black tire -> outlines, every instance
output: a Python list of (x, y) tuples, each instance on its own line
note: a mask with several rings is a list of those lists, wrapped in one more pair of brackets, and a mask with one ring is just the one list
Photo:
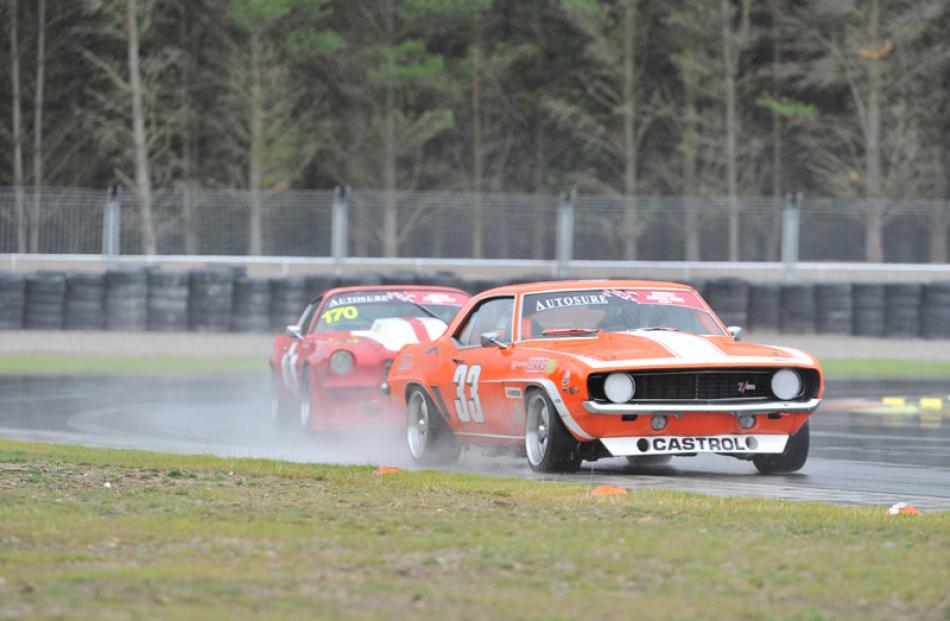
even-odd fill
[(416, 387), (409, 390), (407, 397), (407, 419), (406, 430), (407, 446), (411, 457), (416, 463), (427, 466), (451, 464), (457, 461), (461, 453), (461, 444), (438, 413), (434, 404), (426, 392), (420, 388)]
[(648, 467), (664, 465), (670, 463), (672, 459), (672, 455), (632, 455), (626, 457), (626, 459), (630, 465), (641, 467)]
[(806, 420), (805, 424), (789, 438), (784, 451), (780, 454), (757, 454), (752, 457), (753, 463), (759, 472), (763, 474), (788, 473), (796, 471), (802, 468), (807, 460), (810, 442), (809, 421)]
[(580, 467), (581, 462), (580, 451), (580, 444), (568, 431), (551, 401), (543, 390), (531, 389), (526, 396), (525, 443), (528, 464), (533, 470), (541, 472), (576, 472)]

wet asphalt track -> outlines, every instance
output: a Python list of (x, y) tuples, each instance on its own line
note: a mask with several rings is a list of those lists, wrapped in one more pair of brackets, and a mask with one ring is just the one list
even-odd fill
[[(0, 437), (110, 447), (326, 462), (381, 464), (411, 467), (402, 438), (396, 434), (366, 433), (336, 434), (328, 438), (310, 438), (276, 430), (269, 419), (267, 378), (255, 375), (192, 377), (0, 377)], [(887, 505), (907, 500), (924, 510), (950, 510), (950, 411), (930, 416), (855, 413), (862, 401), (893, 394), (948, 397), (950, 382), (833, 382), (828, 385), (822, 409), (812, 417), (812, 447), (810, 459), (801, 473), (778, 476), (759, 476), (751, 463), (714, 455), (675, 459), (667, 466), (646, 469), (628, 466), (624, 460), (602, 460), (571, 476), (542, 477), (531, 472), (522, 459), (507, 457), (488, 458), (469, 450), (457, 468), (493, 475), (575, 481), (590, 485), (611, 484), (632, 488), (657, 487), (722, 495), (801, 499), (851, 504)]]

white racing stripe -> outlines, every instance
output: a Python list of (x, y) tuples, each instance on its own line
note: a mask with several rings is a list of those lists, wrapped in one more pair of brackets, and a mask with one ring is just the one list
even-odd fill
[[(386, 349), (390, 351), (398, 351), (405, 345), (420, 342), (410, 322), (402, 318), (381, 318), (374, 321), (370, 330), (355, 330), (351, 332), (352, 335), (370, 339), (379, 343)], [(441, 335), (447, 325), (439, 319), (426, 317), (417, 319), (424, 327), (428, 335), (433, 339)]]
[(767, 453), (776, 454), (783, 452), (788, 439), (788, 435), (758, 434), (739, 434), (735, 435), (703, 436), (663, 436), (602, 438), (601, 442), (613, 456), (659, 455), (685, 453), (734, 453), (757, 454)]
[(600, 360), (579, 354), (561, 353), (575, 358), (593, 369), (632, 367), (640, 368), (659, 365), (667, 366), (671, 365), (687, 367), (705, 363), (761, 364), (774, 364), (778, 363), (791, 364), (799, 363), (812, 364), (813, 360), (802, 352), (788, 348), (766, 346), (792, 357), (776, 356), (751, 356), (729, 355), (705, 337), (693, 334), (667, 331), (631, 331), (627, 333), (652, 341), (670, 353), (669, 357), (653, 358), (638, 358), (611, 360)]
[(730, 357), (714, 344), (705, 338), (692, 334), (669, 331), (635, 331), (635, 335), (652, 341), (660, 345), (669, 351), (677, 358), (688, 363), (727, 361)]

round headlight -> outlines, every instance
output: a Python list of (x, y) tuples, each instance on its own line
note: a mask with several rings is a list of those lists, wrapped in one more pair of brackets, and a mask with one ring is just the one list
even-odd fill
[(343, 350), (338, 350), (331, 355), (330, 360), (330, 366), (333, 372), (340, 375), (345, 374), (351, 371), (354, 365), (354, 357), (349, 351)]
[(779, 400), (790, 400), (799, 396), (802, 390), (802, 381), (798, 372), (791, 369), (781, 369), (772, 376), (771, 387), (773, 393)]
[(631, 399), (635, 392), (635, 384), (633, 379), (625, 373), (618, 372), (609, 374), (606, 378), (604, 384), (604, 391), (607, 398), (614, 403), (625, 403)]

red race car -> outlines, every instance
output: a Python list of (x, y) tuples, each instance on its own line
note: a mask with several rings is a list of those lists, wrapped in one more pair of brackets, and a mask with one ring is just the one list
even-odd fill
[(820, 365), (809, 355), (789, 348), (738, 342), (739, 329), (725, 327), (694, 289), (684, 285), (664, 282), (607, 280), (556, 282), (515, 285), (486, 291), (471, 299), (442, 336), (423, 346), (409, 345), (399, 354), (384, 387), (407, 414), (407, 440), (412, 457), (423, 464), (456, 460), (463, 444), (491, 445), (495, 453), (506, 448), (524, 453), (531, 468), (542, 471), (575, 471), (583, 460), (625, 456), (633, 464), (657, 464), (676, 456), (717, 453), (751, 461), (762, 473), (791, 472), (804, 466), (809, 446), (808, 416), (819, 406), (823, 386)]
[(279, 424), (296, 424), (306, 430), (401, 427), (405, 422), (401, 409), (382, 397), (380, 388), (398, 351), (407, 344), (429, 341), (440, 336), (470, 295), (455, 288), (418, 286), (368, 286), (339, 288), (326, 291), (307, 306), (296, 324), (288, 326), (286, 334), (277, 337), (270, 361), (272, 376), (272, 415)]

